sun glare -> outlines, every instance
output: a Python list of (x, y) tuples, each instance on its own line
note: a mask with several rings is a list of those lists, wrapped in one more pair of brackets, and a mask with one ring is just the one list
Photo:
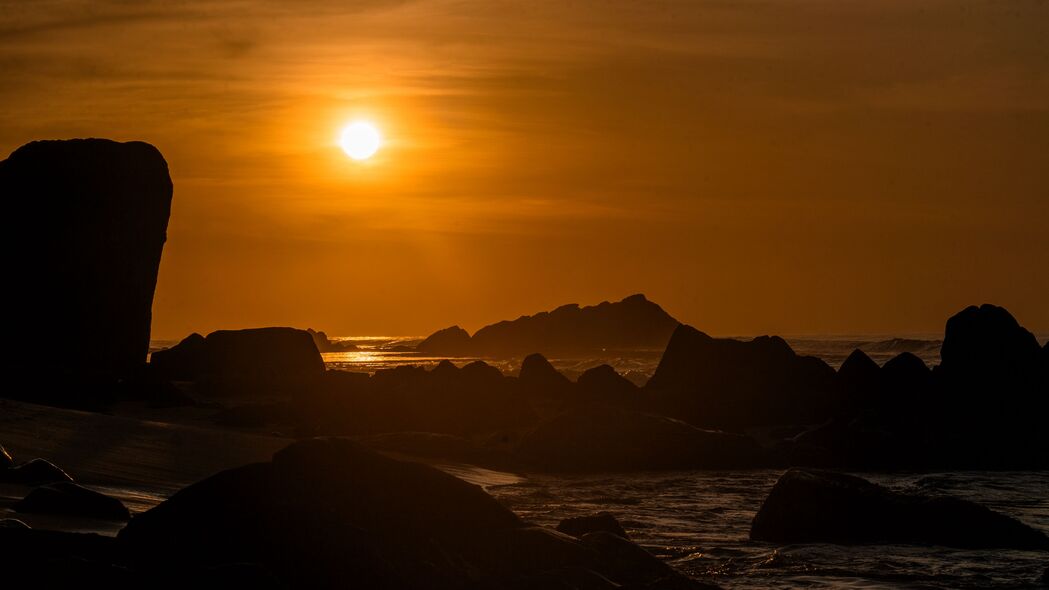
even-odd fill
[(373, 156), (378, 150), (382, 143), (382, 137), (378, 129), (368, 121), (354, 121), (343, 130), (340, 140), (340, 144), (344, 152), (351, 158), (358, 161), (365, 160)]

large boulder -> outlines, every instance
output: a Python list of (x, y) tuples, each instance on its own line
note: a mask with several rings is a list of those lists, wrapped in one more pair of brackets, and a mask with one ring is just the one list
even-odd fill
[(610, 365), (603, 364), (586, 370), (579, 376), (576, 383), (580, 394), (584, 399), (608, 402), (630, 403), (639, 401), (640, 397), (639, 388), (632, 382), (615, 371)]
[(878, 397), (882, 390), (881, 385), (882, 378), (881, 367), (863, 351), (859, 349), (854, 349), (842, 364), (837, 371), (835, 379), (841, 395), (841, 408), (848, 411), (868, 408), (876, 404)]
[[(11, 313), (9, 331), (18, 335), (17, 346), (7, 353), (8, 374), (31, 375), (40, 370), (52, 379), (79, 381), (118, 378), (131, 374), (145, 362), (149, 346), (152, 303), (172, 200), (172, 184), (164, 158), (154, 146), (141, 142), (122, 143), (101, 139), (77, 139), (64, 141), (35, 141), (19, 148), (0, 164), (0, 191), (5, 197), (4, 236), (9, 263), (5, 271)], [(90, 388), (38, 387), (27, 389), (12, 388), (11, 394), (43, 401), (88, 395)], [(42, 352), (52, 347), (59, 334), (75, 334), (86, 339), (84, 345), (58, 363)]]
[(556, 369), (542, 354), (534, 353), (523, 358), (519, 374), (518, 380), (523, 389), (530, 394), (545, 397), (564, 397), (573, 385), (570, 380)]
[(761, 451), (751, 438), (741, 435), (699, 429), (687, 423), (661, 416), (600, 404), (592, 404), (575, 408), (542, 422), (522, 438), (517, 451), (522, 459), (537, 470), (578, 472), (734, 468), (753, 466), (761, 460)]
[[(601, 569), (610, 559), (597, 548), (551, 530), (530, 526), (478, 487), (428, 466), (387, 458), (342, 439), (314, 439), (299, 442), (275, 454), (272, 461), (225, 471), (184, 489), (156, 507), (132, 519), (117, 539), (135, 567), (159, 572), (243, 563), (259, 564), (289, 586), (299, 588), (341, 588), (348, 584), (369, 588), (562, 588), (568, 572), (587, 568), (617, 584), (627, 581)], [(556, 583), (539, 585), (544, 576), (551, 576)], [(658, 581), (650, 576), (637, 581), (643, 584)]]
[(807, 543), (866, 544), (920, 544), (967, 548), (1008, 548), (1032, 550), (1049, 550), (1049, 536), (1008, 516), (990, 510), (978, 504), (955, 498), (900, 493), (851, 475), (820, 471), (792, 469), (780, 477), (753, 520), (750, 536), (753, 540), (784, 544)]
[(119, 521), (127, 521), (130, 517), (129, 511), (119, 500), (70, 482), (58, 482), (34, 488), (25, 498), (13, 505), (16, 511), (24, 513), (35, 513), (56, 514)]
[(663, 413), (703, 427), (740, 429), (757, 425), (815, 423), (827, 419), (834, 409), (834, 370), (818, 358), (797, 355), (782, 338), (764, 336), (748, 341), (714, 338), (690, 326), (682, 325), (675, 330), (655, 372), (645, 387)]
[(150, 365), (158, 375), (168, 379), (194, 381), (205, 384), (218, 393), (259, 393), (288, 392), (315, 381), (326, 372), (324, 364), (311, 335), (306, 331), (283, 327), (237, 330), (222, 330), (211, 333), (205, 338), (197, 334), (191, 335), (172, 348), (155, 352), (151, 356)]

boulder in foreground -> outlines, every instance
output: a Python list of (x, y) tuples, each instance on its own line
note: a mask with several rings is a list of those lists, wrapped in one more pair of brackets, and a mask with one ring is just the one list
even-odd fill
[[(172, 184), (165, 159), (154, 146), (141, 142), (122, 143), (103, 139), (75, 139), (63, 141), (35, 141), (19, 148), (0, 164), (0, 191), (4, 196), (4, 239), (13, 264), (5, 270), (12, 319), (11, 331), (19, 336), (17, 346), (5, 355), (21, 375), (38, 374), (33, 369), (46, 370), (46, 376), (77, 381), (126, 377), (145, 363), (150, 339), (151, 309), (170, 211)], [(91, 342), (56, 364), (42, 351), (53, 347), (58, 334), (78, 334)], [(32, 401), (56, 401), (47, 396), (60, 396), (71, 390), (83, 397), (85, 389), (35, 388)]]
[(975, 503), (951, 497), (908, 494), (897, 492), (855, 476), (823, 471), (791, 469), (778, 480), (753, 521), (750, 535), (753, 540), (777, 543), (894, 544), (938, 545), (970, 549), (1005, 548), (1032, 550), (1049, 550), (1049, 536), (1018, 521)]
[(624, 538), (629, 537), (615, 516), (607, 512), (600, 512), (592, 515), (573, 517), (562, 520), (557, 527), (557, 531), (576, 537), (581, 537), (587, 534), (600, 531), (609, 533)]
[[(272, 461), (228, 470), (183, 489), (168, 500), (133, 519), (118, 537), (135, 567), (152, 571), (183, 568), (212, 568), (239, 563), (259, 564), (287, 585), (298, 588), (342, 588), (348, 583), (361, 588), (521, 588), (575, 588), (574, 575), (596, 583), (588, 588), (614, 588), (629, 581), (606, 565), (615, 559), (600, 548), (551, 530), (528, 525), (479, 488), (431, 467), (387, 458), (343, 439), (312, 439), (294, 444), (275, 454)], [(670, 569), (647, 568), (631, 572), (630, 582), (646, 588), (705, 588)]]

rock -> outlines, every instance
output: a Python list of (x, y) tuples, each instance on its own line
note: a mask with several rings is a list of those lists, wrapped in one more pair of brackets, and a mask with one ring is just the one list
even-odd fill
[(0, 483), (11, 483), (23, 485), (38, 485), (57, 482), (72, 482), (73, 480), (66, 472), (46, 460), (38, 458), (16, 467), (5, 470), (0, 470)]
[(867, 408), (875, 404), (878, 396), (881, 392), (881, 367), (861, 350), (855, 348), (846, 359), (837, 371), (835, 379), (843, 397), (843, 409), (848, 410), (854, 410), (862, 408)]
[(11, 468), (15, 466), (14, 460), (5, 448), (0, 444), (0, 470), (3, 470)]
[(830, 472), (792, 469), (781, 476), (753, 520), (750, 537), (754, 540), (785, 544), (804, 543), (867, 544), (923, 544), (965, 548), (1009, 548), (1031, 550), (1049, 550), (1049, 537), (1012, 518), (992, 511), (978, 504), (951, 497), (936, 497), (896, 492), (854, 476)]
[[(122, 143), (101, 139), (77, 139), (62, 141), (35, 141), (19, 148), (0, 164), (0, 188), (6, 204), (4, 230), (7, 253), (31, 251), (32, 256), (15, 256), (5, 272), (9, 285), (18, 285), (7, 292), (12, 318), (11, 332), (18, 335), (18, 345), (4, 357), (19, 375), (47, 375), (50, 379), (69, 384), (126, 377), (144, 364), (149, 347), (152, 301), (170, 211), (172, 184), (164, 158), (154, 146), (141, 142)], [(42, 351), (53, 347), (55, 334), (78, 334), (89, 338), (89, 343), (57, 364)], [(88, 395), (94, 390), (80, 387), (37, 387), (28, 394), (35, 401), (62, 401), (47, 396)]]
[(24, 498), (13, 506), (16, 511), (26, 513), (35, 513), (58, 514), (108, 520), (125, 521), (131, 518), (127, 508), (118, 500), (70, 482), (58, 482), (35, 488)]
[(593, 515), (574, 517), (562, 520), (557, 527), (558, 531), (577, 538), (589, 533), (601, 531), (616, 535), (625, 538), (629, 538), (626, 532), (616, 518), (608, 512), (600, 512)]
[(765, 336), (746, 341), (713, 338), (687, 325), (682, 325), (675, 330), (655, 372), (645, 387), (662, 413), (703, 427), (741, 429), (749, 426), (822, 422), (830, 417), (834, 407), (834, 371), (821, 359), (796, 355), (782, 338)]
[(12, 518), (5, 518), (0, 520), (0, 529), (22, 529), (29, 530), (31, 527), (24, 522), (20, 520)]
[(451, 327), (440, 330), (431, 335), (418, 344), (416, 348), (417, 352), (429, 354), (455, 356), (466, 356), (471, 354), (471, 338), (468, 332), (456, 325)]
[(619, 374), (610, 366), (605, 364), (586, 370), (577, 380), (577, 386), (584, 399), (603, 401), (638, 401), (640, 396), (640, 390), (635, 384)]
[[(160, 505), (133, 518), (117, 539), (135, 567), (146, 570), (178, 564), (179, 569), (213, 568), (236, 563), (256, 563), (289, 587), (342, 588), (349, 580), (356, 586), (370, 588), (571, 588), (568, 571), (592, 570), (619, 586), (627, 581), (625, 574), (607, 570), (599, 549), (555, 531), (529, 526), (478, 487), (428, 466), (387, 458), (342, 439), (315, 439), (298, 442), (275, 454), (272, 461), (225, 471), (185, 488)], [(544, 576), (554, 576), (548, 586), (534, 585)]]
[(630, 588), (646, 588), (654, 590), (695, 590), (712, 589), (717, 587), (698, 582), (685, 577), (641, 547), (620, 536), (605, 531), (599, 531), (585, 534), (581, 539), (585, 545), (594, 549), (600, 555), (597, 569), (608, 577)]
[(658, 305), (638, 293), (615, 303), (604, 302), (595, 306), (581, 307), (576, 304), (563, 305), (554, 310), (486, 326), (477, 331), (472, 338), (458, 326), (439, 331), (422, 342), (417, 350), (428, 354), (459, 355), (466, 354), (511, 357), (537, 352), (545, 354), (585, 354), (608, 349), (662, 349), (678, 323)]
[(207, 384), (213, 392), (260, 395), (266, 393), (299, 393), (304, 384), (310, 384), (323, 376), (325, 369), (323, 361), (312, 338), (308, 332), (291, 328), (274, 327), (240, 330), (222, 330), (213, 332), (203, 339), (195, 333), (170, 349), (154, 352), (151, 356), (152, 369), (167, 379), (190, 380)]
[(522, 387), (530, 394), (545, 397), (564, 397), (572, 387), (571, 381), (565, 376), (554, 368), (552, 364), (541, 354), (533, 353), (523, 359), (518, 379)]
[(1031, 365), (1035, 364), (1039, 353), (1038, 341), (1032, 333), (1021, 326), (1005, 308), (989, 304), (971, 306), (954, 315), (947, 321), (944, 340), (941, 349), (941, 370), (957, 379), (970, 379), (998, 381), (1015, 373), (1025, 373)]
[(520, 457), (538, 470), (576, 472), (736, 468), (752, 466), (761, 461), (761, 453), (756, 443), (747, 436), (703, 430), (677, 420), (600, 404), (594, 404), (576, 408), (542, 422), (522, 438), (517, 451)]
[(351, 343), (345, 342), (334, 342), (330, 340), (325, 332), (321, 331), (316, 331), (311, 328), (307, 328), (306, 332), (311, 335), (319, 352), (347, 352), (360, 350), (357, 346)]
[(13, 527), (0, 527), (0, 569), (3, 573), (4, 586), (19, 588), (62, 588), (78, 586), (119, 590), (147, 587), (167, 588), (166, 580), (152, 580), (147, 584), (145, 580), (133, 579), (128, 571), (115, 565), (116, 554), (114, 550), (115, 539), (95, 534), (69, 533), (17, 526)]

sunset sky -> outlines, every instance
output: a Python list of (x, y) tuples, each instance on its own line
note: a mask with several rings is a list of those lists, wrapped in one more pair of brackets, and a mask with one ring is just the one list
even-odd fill
[[(424, 334), (456, 322), (468, 329), (571, 302), (594, 303), (642, 291), (679, 319), (714, 334), (915, 333), (940, 331), (947, 316), (972, 303), (1004, 304), (1030, 329), (1049, 332), (1049, 2), (1043, 1), (538, 1), (152, 1), (0, 1), (0, 159), (29, 140), (89, 136), (148, 141), (162, 150), (176, 188), (154, 307), (154, 338), (179, 338), (192, 331), (271, 325), (309, 326), (336, 334)], [(386, 139), (376, 156), (358, 163), (338, 148), (339, 131), (356, 118), (371, 121)]]

